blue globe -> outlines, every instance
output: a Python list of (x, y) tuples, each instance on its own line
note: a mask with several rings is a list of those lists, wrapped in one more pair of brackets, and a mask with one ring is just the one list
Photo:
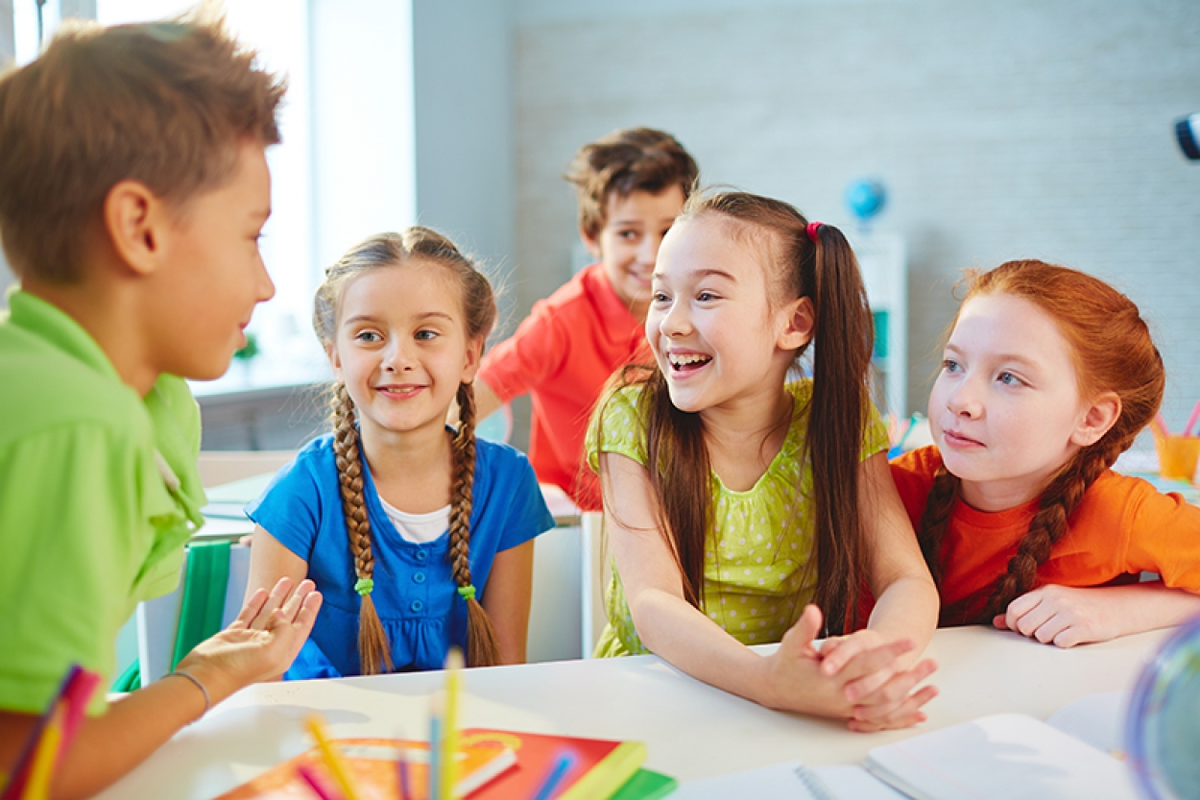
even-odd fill
[(1126, 720), (1126, 751), (1140, 794), (1149, 800), (1183, 800), (1200, 797), (1200, 761), (1195, 757), (1200, 748), (1200, 615), (1183, 625), (1163, 643), (1154, 659), (1145, 666), (1132, 692)]
[(845, 194), (845, 201), (850, 210), (860, 222), (865, 222), (878, 215), (886, 204), (886, 191), (882, 182), (872, 179), (859, 179), (851, 182), (847, 187)]

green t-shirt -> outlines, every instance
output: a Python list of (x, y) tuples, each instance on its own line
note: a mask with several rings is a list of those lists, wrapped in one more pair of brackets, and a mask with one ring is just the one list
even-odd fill
[[(792, 419), (784, 443), (764, 474), (749, 491), (729, 491), (714, 472), (710, 479), (713, 501), (713, 526), (705, 555), (704, 610), (710, 618), (737, 639), (747, 645), (778, 642), (794, 622), (815, 589), (815, 574), (807, 570), (814, 530), (811, 514), (812, 473), (811, 462), (803, 457), (812, 384), (810, 379), (786, 384), (793, 397)], [(646, 465), (645, 423), (638, 407), (641, 386), (623, 387), (601, 402), (598, 412), (593, 415), (585, 446), (590, 466), (596, 470), (599, 452), (618, 453)], [(597, 657), (649, 653), (637, 636), (615, 566), (605, 594), (608, 623), (596, 647)], [(888, 446), (886, 430), (874, 408), (865, 430), (861, 457), (865, 459)]]
[(116, 635), (139, 601), (167, 593), (178, 585), (185, 543), (200, 524), (204, 496), (196, 464), (200, 435), (199, 410), (183, 379), (163, 375), (144, 399), (121, 381), (109, 359), (83, 328), (58, 308), (30, 294), (13, 290), (8, 297), (10, 312), (0, 317), (0, 526), (0, 709), (41, 713), (73, 662), (101, 674), (102, 683), (88, 710), (96, 714), (105, 707), (104, 691), (114, 675)]

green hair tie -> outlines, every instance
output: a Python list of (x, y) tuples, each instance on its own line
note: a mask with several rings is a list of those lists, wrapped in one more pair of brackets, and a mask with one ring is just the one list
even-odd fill
[(356, 581), (354, 589), (361, 597), (371, 593), (373, 589), (373, 580), (370, 578), (361, 578)]
[(475, 598), (476, 590), (473, 585), (468, 585), (464, 587), (458, 587), (457, 591), (464, 601), (469, 601)]

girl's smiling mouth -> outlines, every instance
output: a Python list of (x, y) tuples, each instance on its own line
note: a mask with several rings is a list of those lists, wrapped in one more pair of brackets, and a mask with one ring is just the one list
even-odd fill
[(702, 367), (712, 361), (712, 357), (710, 356), (698, 353), (688, 353), (670, 352), (666, 357), (674, 372), (680, 372), (693, 371)]
[(389, 398), (406, 399), (412, 397), (426, 387), (419, 384), (387, 384), (375, 387), (375, 391)]

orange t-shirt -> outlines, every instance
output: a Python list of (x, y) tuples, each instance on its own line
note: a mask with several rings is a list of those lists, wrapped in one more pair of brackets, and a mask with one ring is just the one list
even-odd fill
[[(1069, 522), (1069, 530), (1053, 548), (1049, 558), (1037, 570), (1037, 583), (1082, 587), (1135, 581), (1140, 571), (1158, 572), (1167, 586), (1200, 593), (1200, 508), (1190, 505), (1179, 494), (1162, 494), (1146, 481), (1108, 470), (1088, 489)], [(981, 512), (957, 499), (941, 548), (941, 626), (977, 623), (996, 583), (1007, 572), (1007, 566), (1037, 509), (1037, 501), (999, 512)], [(928, 446), (903, 455), (891, 463), (893, 477), (914, 527), (918, 527), (935, 474), (943, 461), (936, 447)]]
[(633, 316), (614, 291), (600, 264), (590, 265), (547, 298), (537, 302), (513, 335), (485, 355), (478, 376), (504, 403), (527, 392), (531, 394), (532, 410), (529, 457), (540, 482), (559, 485), (583, 510), (600, 510), (602, 506), (598, 477), (583, 465), (583, 445), (589, 417), (606, 381), (614, 371), (629, 363), (650, 363), (652, 358), (645, 340), (643, 324)]

